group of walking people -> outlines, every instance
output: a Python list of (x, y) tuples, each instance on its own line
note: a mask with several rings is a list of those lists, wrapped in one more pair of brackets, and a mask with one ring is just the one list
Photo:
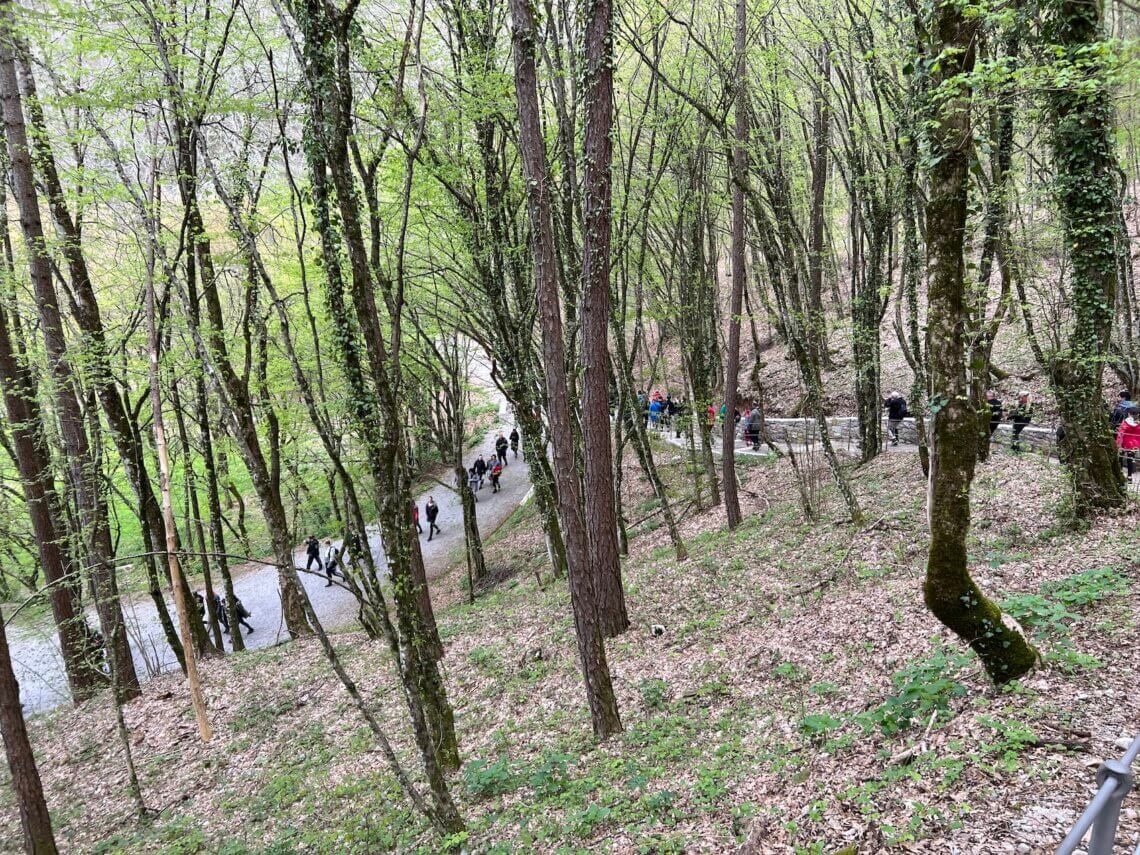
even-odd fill
[(517, 427), (512, 429), (509, 439), (501, 431), (497, 436), (492, 451), (485, 456), (480, 454), (469, 468), (467, 485), (473, 497), (478, 501), (478, 494), (489, 480), (493, 494), (501, 490), (501, 479), (505, 468), (509, 465), (508, 448), (516, 459), (519, 454), (520, 436)]
[[(216, 591), (208, 601), (211, 617), (217, 620), (226, 635), (230, 634), (229, 607), (229, 598), (224, 603), (220, 595)], [(238, 632), (240, 633), (240, 626), (244, 626), (249, 634), (253, 633), (254, 629), (247, 620), (251, 615), (236, 594), (233, 599), (234, 612), (239, 622)], [(195, 590), (194, 595), (200, 618), (205, 622), (206, 616), (207, 598)]]
[(306, 549), (306, 570), (311, 570), (315, 562), (318, 572), (324, 572), (327, 578), (326, 587), (332, 586), (334, 575), (344, 579), (343, 565), (346, 549), (353, 555), (358, 555), (361, 548), (361, 540), (355, 532), (350, 530), (344, 540), (343, 548), (333, 543), (331, 539), (326, 538), (324, 542), (324, 555), (321, 554), (321, 543), (315, 536), (310, 534), (304, 542)]

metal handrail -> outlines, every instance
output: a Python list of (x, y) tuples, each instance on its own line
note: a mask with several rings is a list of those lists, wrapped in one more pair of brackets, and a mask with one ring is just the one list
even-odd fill
[[(1140, 753), (1140, 735), (1137, 735), (1121, 759), (1104, 761), (1098, 769), (1096, 779), (1098, 786), (1097, 792), (1075, 825), (1056, 850), (1056, 855), (1071, 855), (1077, 848), (1087, 833), (1092, 830), (1086, 855), (1112, 855), (1122, 802), (1133, 786), (1132, 764)], [(1140, 847), (1136, 851), (1140, 855)]]

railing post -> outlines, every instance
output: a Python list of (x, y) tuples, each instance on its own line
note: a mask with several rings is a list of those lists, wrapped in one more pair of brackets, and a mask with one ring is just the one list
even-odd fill
[(1113, 759), (1105, 762), (1099, 767), (1096, 779), (1099, 788), (1109, 779), (1115, 780), (1117, 784), (1108, 801), (1094, 822), (1088, 848), (1088, 855), (1112, 855), (1122, 802), (1134, 783), (1129, 764)]

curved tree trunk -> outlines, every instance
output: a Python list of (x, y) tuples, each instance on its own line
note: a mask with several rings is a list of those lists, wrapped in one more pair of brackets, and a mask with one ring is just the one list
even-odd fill
[(968, 571), (967, 539), (970, 523), (970, 488), (974, 473), (977, 447), (974, 412), (969, 399), (963, 330), (967, 315), (963, 245), (966, 226), (971, 135), (970, 124), (970, 88), (963, 78), (973, 72), (978, 18), (967, 19), (953, 0), (943, 0), (936, 13), (934, 54), (940, 56), (939, 70), (933, 74), (931, 92), (949, 92), (934, 106), (930, 132), (933, 161), (929, 201), (926, 208), (929, 268), (929, 306), (928, 331), (934, 416), (928, 511), (931, 536), (924, 589), (925, 603), (937, 617), (975, 650), (991, 679), (1000, 684), (1021, 676), (1034, 666), (1038, 655), (1017, 630), (1005, 624), (1000, 610), (975, 584)]

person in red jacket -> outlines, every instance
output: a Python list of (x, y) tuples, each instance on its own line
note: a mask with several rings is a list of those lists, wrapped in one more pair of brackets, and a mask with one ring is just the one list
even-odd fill
[(1120, 450), (1122, 461), (1130, 479), (1133, 474), (1140, 445), (1140, 407), (1131, 407), (1117, 429), (1116, 441)]

